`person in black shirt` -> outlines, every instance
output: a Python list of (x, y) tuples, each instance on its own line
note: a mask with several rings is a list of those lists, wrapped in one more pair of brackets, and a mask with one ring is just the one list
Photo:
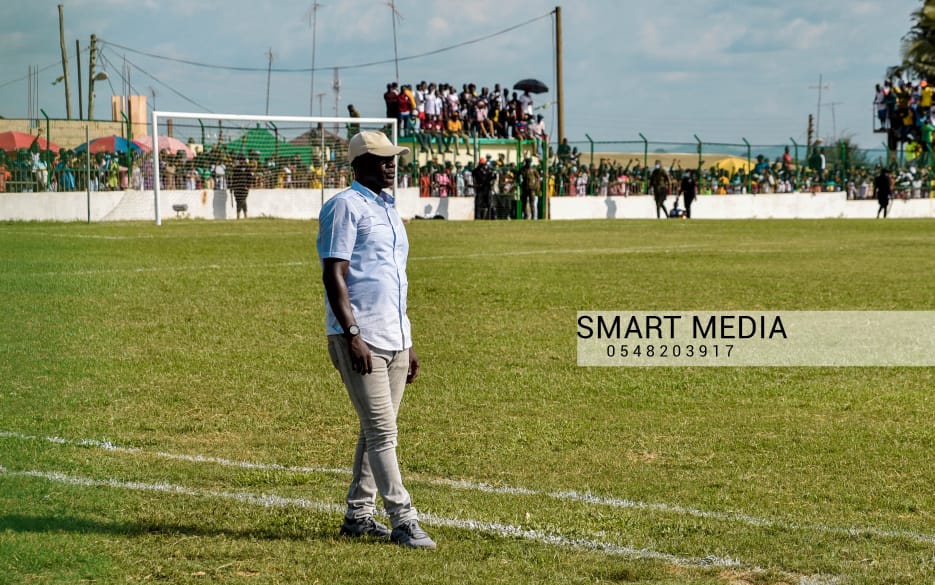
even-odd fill
[(687, 170), (680, 183), (680, 195), (684, 198), (685, 210), (685, 217), (691, 219), (691, 206), (697, 194), (697, 182), (695, 178), (696, 171), (692, 170)]
[(882, 211), (883, 217), (887, 217), (889, 204), (892, 194), (893, 182), (891, 177), (887, 168), (883, 167), (880, 172), (874, 180), (873, 185), (874, 194), (878, 201), (879, 205), (877, 213), (877, 219)]
[(247, 199), (250, 187), (252, 186), (254, 177), (252, 169), (243, 156), (240, 156), (230, 178), (230, 185), (236, 204), (236, 211), (237, 218), (238, 220), (242, 211), (245, 219), (247, 218)]

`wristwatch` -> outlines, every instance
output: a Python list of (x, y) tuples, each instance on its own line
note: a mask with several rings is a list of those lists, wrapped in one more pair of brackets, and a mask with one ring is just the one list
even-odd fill
[(345, 337), (354, 337), (360, 335), (360, 328), (355, 324), (351, 324), (344, 332)]

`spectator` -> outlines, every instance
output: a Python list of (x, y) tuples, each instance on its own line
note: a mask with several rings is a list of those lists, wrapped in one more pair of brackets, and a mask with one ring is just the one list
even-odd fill
[(694, 170), (688, 170), (685, 173), (680, 185), (680, 193), (683, 198), (685, 209), (685, 214), (686, 218), (691, 218), (691, 206), (696, 197), (698, 188), (697, 181), (695, 177), (696, 174)]
[(436, 192), (433, 196), (440, 197), (447, 197), (450, 195), (451, 183), (451, 178), (447, 169), (451, 166), (451, 161), (445, 162), (445, 167), (440, 166), (435, 173), (433, 179), (434, 187)]
[(446, 130), (444, 140), (445, 148), (445, 152), (451, 152), (451, 144), (454, 143), (454, 154), (459, 155), (459, 141), (463, 139), (468, 155), (473, 155), (468, 135), (464, 131), (461, 119), (459, 113), (456, 111), (450, 115), (446, 121)]
[(533, 99), (529, 91), (525, 90), (519, 98), (520, 111), (518, 111), (517, 116), (520, 119), (524, 119), (527, 117), (533, 117)]
[(882, 212), (884, 218), (887, 218), (889, 204), (893, 189), (893, 180), (885, 166), (881, 168), (879, 175), (874, 180), (873, 186), (874, 196), (877, 198), (879, 205), (877, 213), (877, 219)]
[(582, 165), (579, 168), (576, 178), (576, 184), (575, 189), (579, 196), (585, 196), (589, 195), (589, 188), (590, 176), (587, 167)]
[(396, 119), (398, 123), (400, 119), (399, 99), (398, 84), (394, 82), (387, 84), (387, 90), (384, 94), (385, 107), (386, 113), (386, 118)]
[(488, 89), (484, 87), (481, 94), (474, 102), (474, 106), (476, 125), (478, 131), (484, 138), (490, 138), (494, 136), (494, 131), (493, 124), (488, 116), (489, 112), (489, 98)]
[(886, 101), (887, 95), (887, 90), (881, 84), (877, 84), (875, 94), (874, 103), (876, 110), (878, 119), (880, 124), (879, 129), (882, 130), (886, 128), (887, 124), (887, 105)]
[(245, 157), (241, 156), (233, 170), (231, 181), (231, 188), (236, 204), (236, 218), (239, 220), (242, 212), (245, 220), (247, 217), (247, 199), (251, 188), (255, 179), (255, 174), (253, 169)]
[[(360, 132), (360, 125), (356, 123), (352, 123), (348, 125), (348, 140), (354, 135)], [(352, 103), (347, 106), (349, 117), (354, 118), (360, 118), (361, 116), (360, 112), (356, 108)]]
[(527, 157), (519, 173), (520, 179), (521, 202), (523, 215), (523, 219), (533, 220), (537, 218), (537, 209), (538, 197), (541, 185), (541, 181), (538, 169), (532, 162), (532, 157)]
[(223, 158), (218, 158), (217, 162), (214, 166), (213, 171), (215, 182), (215, 188), (221, 190), (227, 190), (226, 169), (225, 159)]
[(416, 105), (416, 109), (414, 121), (414, 131), (417, 133), (421, 131), (421, 126), (425, 116), (425, 101), (427, 89), (427, 83), (423, 80), (418, 84), (414, 93)]
[(667, 217), (668, 213), (665, 205), (665, 201), (668, 195), (670, 179), (665, 169), (661, 167), (661, 161), (657, 160), (651, 173), (649, 182), (651, 191), (655, 201), (657, 219), (660, 219), (660, 209), (662, 212), (662, 217)]
[(921, 151), (920, 166), (931, 166), (933, 161), (933, 154), (932, 150), (933, 134), (935, 130), (930, 117), (927, 114), (924, 119), (920, 130), (921, 142)]
[(925, 79), (920, 82), (919, 115), (921, 119), (923, 119), (931, 117), (931, 111), (933, 103), (933, 96), (935, 96), (935, 90)]
[(409, 85), (403, 85), (401, 90), (398, 95), (398, 100), (400, 127), (403, 136), (407, 136), (411, 134), (412, 130), (412, 113), (416, 106), (414, 95)]
[[(462, 177), (463, 186), (463, 191), (459, 191), (459, 193), (463, 193), (465, 197), (474, 197), (475, 195), (472, 167), (471, 163), (469, 162), (460, 169), (460, 173)], [(460, 163), (456, 163), (456, 167), (460, 167)]]
[(496, 219), (492, 187), (493, 187), (494, 177), (493, 173), (484, 157), (480, 157), (477, 164), (472, 173), (473, 181), (476, 194), (475, 197), (475, 217), (479, 219)]

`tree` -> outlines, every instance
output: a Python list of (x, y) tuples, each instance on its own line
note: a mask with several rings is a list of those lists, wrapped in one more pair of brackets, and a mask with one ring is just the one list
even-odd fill
[(911, 19), (914, 23), (910, 30), (903, 38), (902, 50), (904, 67), (914, 72), (921, 78), (935, 79), (935, 0), (923, 0), (921, 7), (912, 13)]

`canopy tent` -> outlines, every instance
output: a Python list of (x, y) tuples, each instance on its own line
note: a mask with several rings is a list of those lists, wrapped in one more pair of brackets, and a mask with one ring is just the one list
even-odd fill
[(54, 143), (47, 142), (45, 138), (28, 133), (15, 131), (7, 131), (0, 133), (0, 150), (7, 151), (15, 151), (23, 149), (29, 150), (35, 142), (39, 151), (51, 150), (53, 152), (60, 152), (60, 147)]
[[(195, 153), (183, 142), (176, 138), (163, 135), (159, 135), (156, 143), (160, 151), (167, 151), (175, 155), (181, 150), (187, 159), (194, 159)], [(152, 151), (153, 141), (153, 136), (144, 136), (131, 141), (144, 151), (148, 152)]]
[(747, 159), (735, 156), (729, 156), (718, 161), (712, 165), (717, 168), (733, 174), (741, 170), (745, 172), (749, 171), (752, 165)]
[(141, 147), (123, 137), (115, 135), (94, 138), (90, 142), (81, 144), (74, 149), (77, 154), (88, 150), (93, 154), (102, 153), (125, 153), (129, 150), (135, 152), (142, 152)]
[(248, 130), (242, 135), (222, 145), (224, 149), (236, 156), (242, 155), (247, 157), (256, 156), (264, 160), (274, 156), (283, 157), (292, 157), (298, 155), (304, 163), (308, 164), (311, 159), (311, 154), (309, 146), (302, 146), (290, 144), (276, 137), (271, 131), (259, 127)]

